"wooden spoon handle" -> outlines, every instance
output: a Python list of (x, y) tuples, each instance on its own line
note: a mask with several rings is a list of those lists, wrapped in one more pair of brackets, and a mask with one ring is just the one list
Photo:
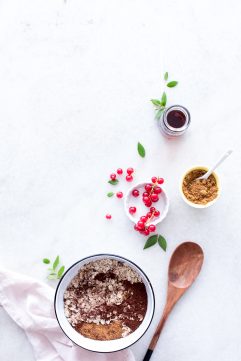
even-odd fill
[(162, 330), (164, 326), (164, 325), (169, 313), (164, 311), (163, 315), (156, 329), (154, 334), (147, 351), (145, 356), (143, 360), (144, 361), (149, 361), (160, 336)]
[(154, 350), (148, 349), (143, 360), (144, 361), (149, 361), (152, 355), (153, 351)]

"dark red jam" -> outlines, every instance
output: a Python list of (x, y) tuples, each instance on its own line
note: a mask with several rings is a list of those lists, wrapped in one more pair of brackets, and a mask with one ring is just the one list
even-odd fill
[(186, 122), (186, 116), (182, 111), (178, 110), (173, 110), (169, 112), (168, 111), (166, 122), (167, 120), (168, 125), (172, 127), (173, 128), (180, 128), (184, 126)]

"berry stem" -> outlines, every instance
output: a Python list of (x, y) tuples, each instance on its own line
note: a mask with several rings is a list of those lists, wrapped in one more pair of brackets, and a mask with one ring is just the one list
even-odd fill
[(153, 210), (151, 217), (147, 219), (149, 220), (146, 221), (146, 224), (147, 226), (150, 225), (151, 221), (154, 217), (155, 210), (154, 212)]

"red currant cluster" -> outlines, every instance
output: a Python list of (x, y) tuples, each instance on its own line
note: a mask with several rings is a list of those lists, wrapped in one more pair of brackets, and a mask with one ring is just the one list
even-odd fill
[(149, 212), (144, 216), (141, 216), (138, 222), (135, 224), (134, 229), (140, 233), (146, 235), (147, 237), (150, 233), (155, 232), (156, 228), (157, 227), (153, 224), (151, 224), (152, 219), (159, 216), (160, 214), (160, 213), (155, 207), (151, 207)]
[(159, 199), (159, 195), (162, 191), (161, 187), (159, 185), (163, 184), (165, 179), (157, 177), (152, 177), (152, 183), (147, 183), (145, 186), (145, 190), (142, 195), (142, 199), (145, 205), (145, 206), (150, 207), (152, 204), (152, 202), (157, 202)]
[[(117, 175), (121, 175), (120, 176), (123, 174), (123, 170), (122, 168), (118, 168), (116, 172), (117, 173), (112, 173), (110, 176), (110, 180), (112, 181), (116, 181), (115, 183), (113, 182), (112, 184), (117, 184), (118, 182)], [(128, 167), (126, 171), (126, 176), (125, 178), (127, 182), (129, 182), (133, 181), (133, 176), (134, 170), (132, 167)], [(115, 194), (116, 195), (116, 197), (120, 199), (123, 198), (123, 192), (120, 191)], [(112, 218), (111, 214), (106, 214), (106, 219), (110, 220)], [(136, 211), (136, 208), (134, 207), (130, 207), (133, 208), (132, 213), (133, 215)], [(111, 196), (114, 195), (114, 193), (110, 192), (112, 193)], [(139, 196), (139, 192), (138, 190), (138, 194)]]
[[(129, 167), (126, 172), (127, 173), (126, 176), (126, 181), (130, 182), (133, 181), (133, 177), (134, 169), (131, 167)], [(110, 174), (110, 179), (114, 181), (117, 177), (116, 173), (118, 174), (118, 175), (122, 175), (123, 173), (123, 172), (122, 168), (118, 168), (117, 171), (118, 172)]]

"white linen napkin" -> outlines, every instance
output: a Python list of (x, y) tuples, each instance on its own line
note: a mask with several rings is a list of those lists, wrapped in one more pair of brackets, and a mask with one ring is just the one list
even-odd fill
[(64, 334), (60, 328), (56, 319), (53, 306), (54, 302), (54, 289), (43, 283), (24, 275), (18, 274), (2, 268), (0, 268), (0, 303), (9, 315), (21, 328), (25, 330), (27, 336), (32, 345), (36, 361), (135, 361), (134, 357), (131, 351), (127, 349), (122, 351), (109, 354), (96, 353), (85, 350), (73, 344)]

